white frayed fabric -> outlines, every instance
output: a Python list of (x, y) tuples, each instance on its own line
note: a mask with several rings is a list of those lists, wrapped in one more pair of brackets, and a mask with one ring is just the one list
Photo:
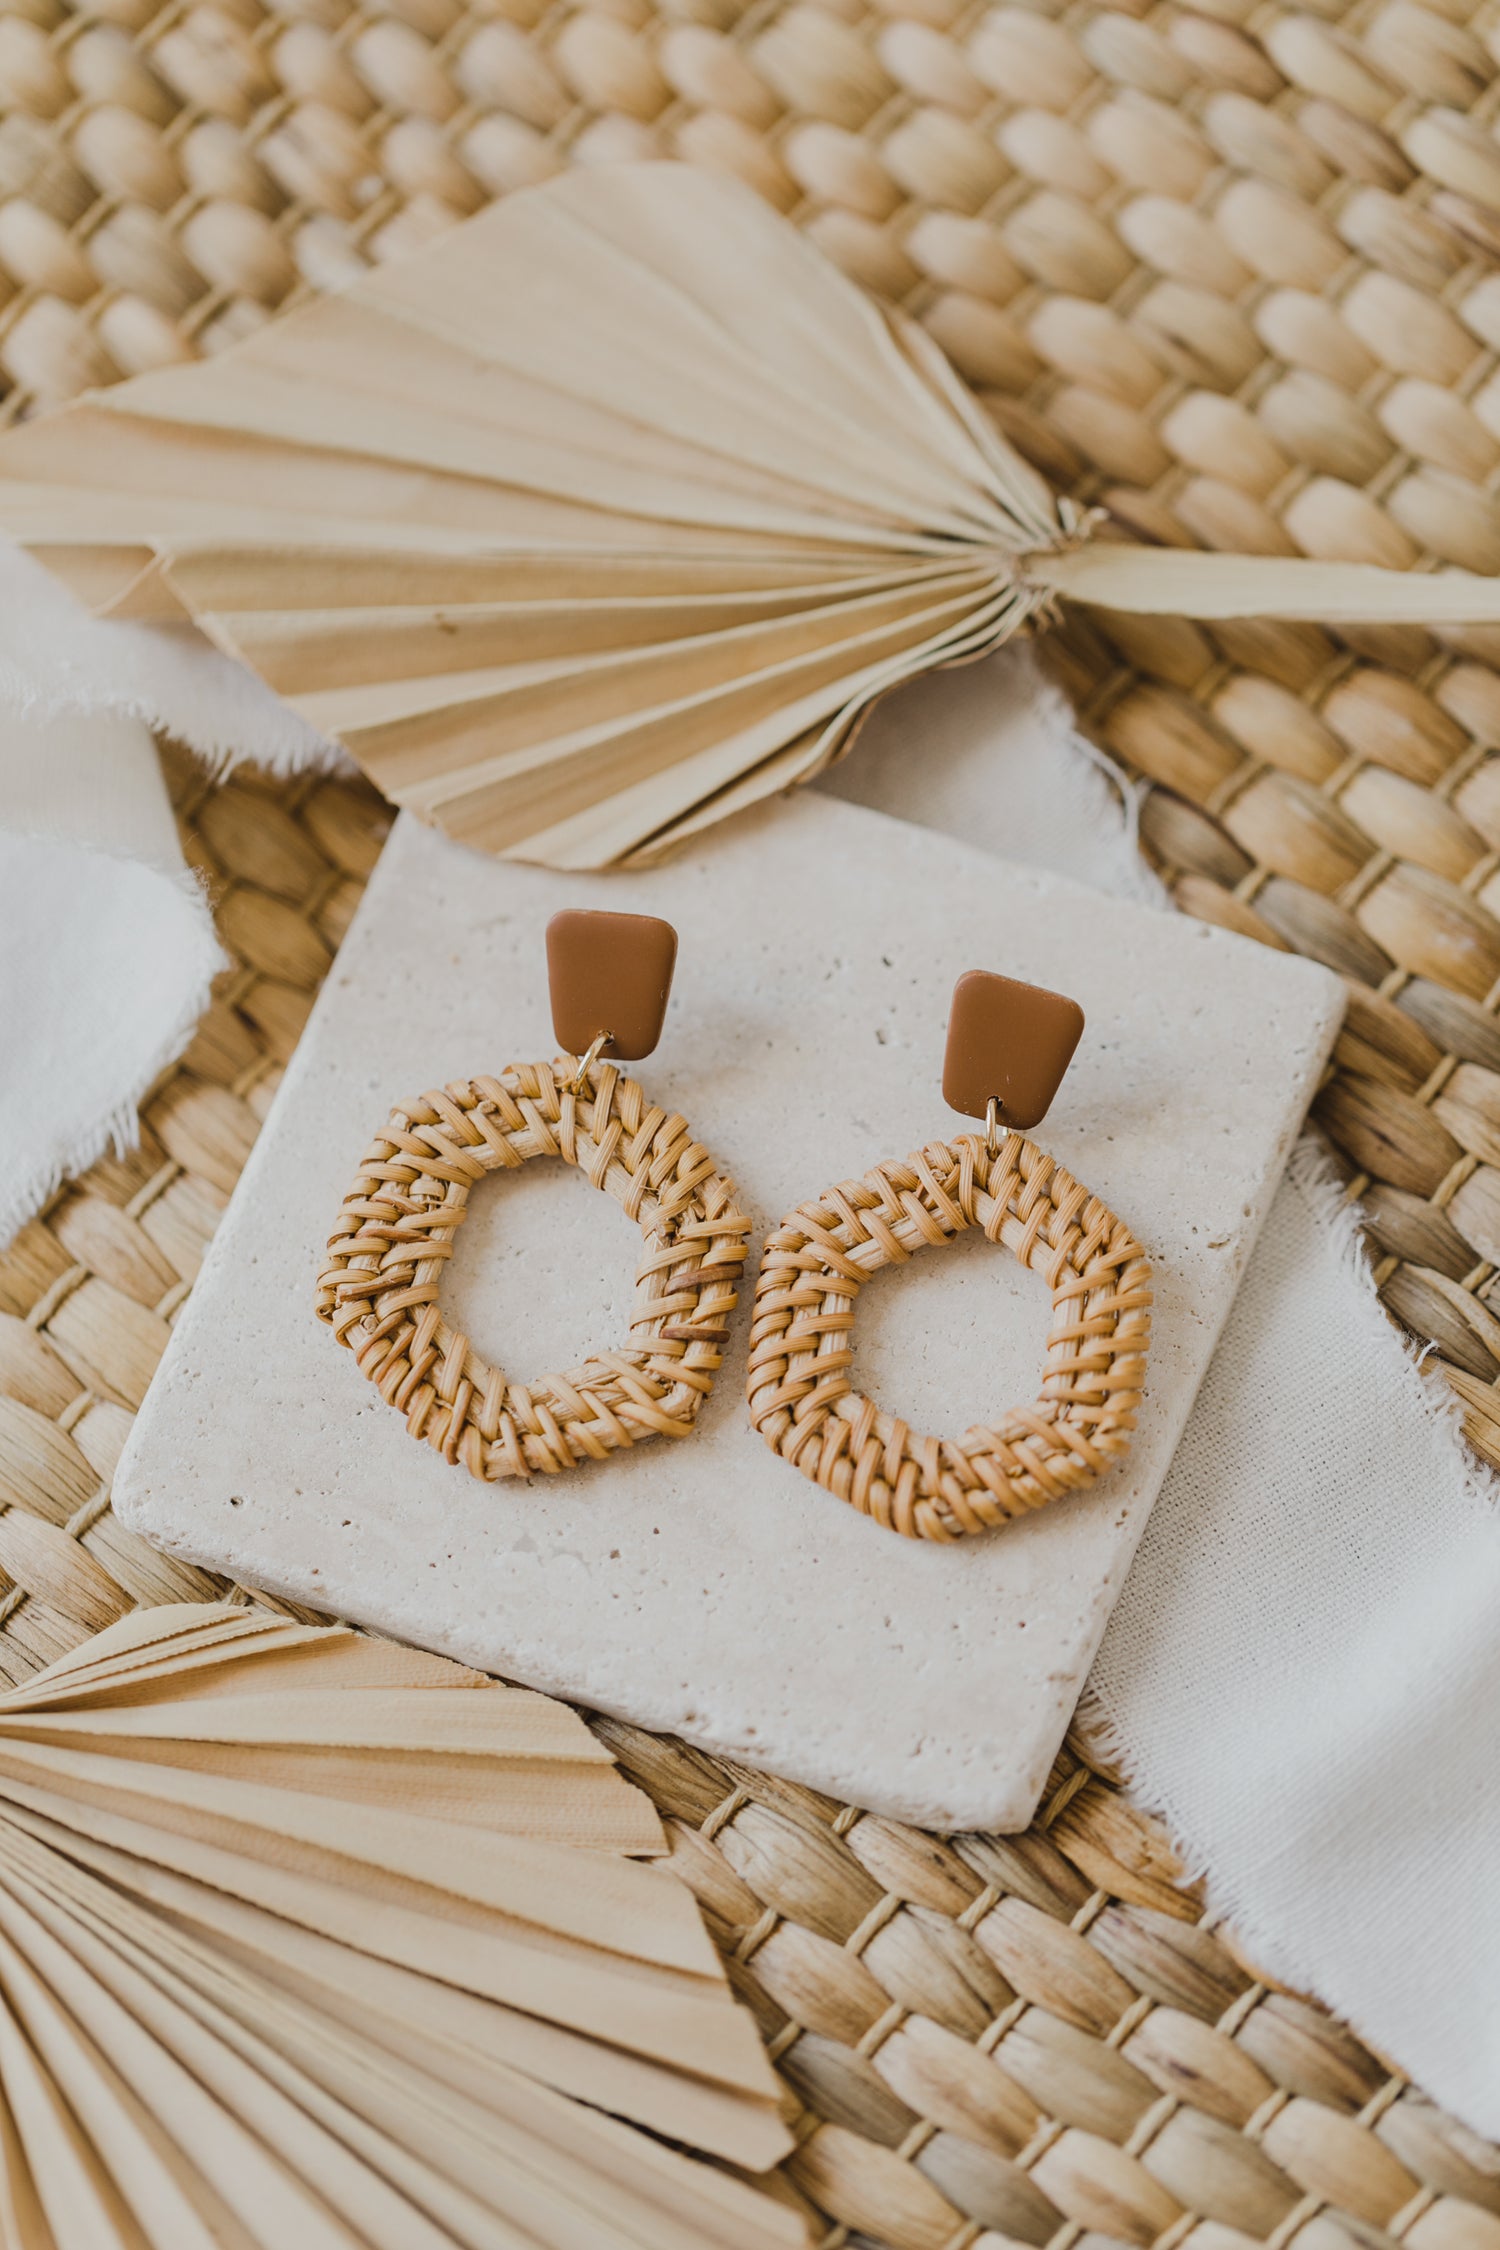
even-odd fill
[[(149, 626), (94, 618), (63, 585), (14, 543), (0, 538), (0, 708), (42, 723), (61, 717), (133, 718), (188, 746), (216, 773), (250, 760), (278, 773), (353, 764), (246, 668), (220, 652), (192, 627)], [(9, 786), (0, 809), (8, 826)]]
[(1500, 2135), (1500, 1526), (1494, 1484), (1462, 1445), (1441, 1375), (1426, 1379), (1378, 1304), (1340, 1185), (1318, 1146), (1304, 1141), (1278, 1194), (1092, 1673), (1089, 1692), (1142, 1796), (1164, 1815), (1252, 1955), (1281, 1980), (1314, 1992), (1445, 2104), (1489, 2137)]
[(209, 904), (183, 862), (149, 726), (156, 725), (194, 748), (215, 771), (248, 757), (282, 771), (329, 763), (339, 755), (256, 679), (190, 632), (97, 622), (28, 556), (0, 543), (0, 1092), (0, 1243), (9, 1241), (63, 1181), (137, 1138), (137, 1106), (158, 1074), (182, 1051), (207, 1004), (213, 975), (227, 965), (215, 939)]
[[(1089, 1679), (1088, 1714), (1254, 1956), (1282, 1980), (1315, 1994), (1476, 2131), (1500, 2138), (1500, 1515), (1495, 1484), (1462, 1443), (1443, 1378), (1425, 1376), (1377, 1301), (1350, 1210), (1321, 1146), (1310, 1137), (1300, 1145), (1276, 1199)], [(1073, 730), (1067, 709), (1021, 650), (918, 683), (875, 713), (854, 756), (824, 787), (1126, 896), (1150, 895), (1123, 804)]]
[(8, 1240), (60, 1185), (114, 1147), (121, 1152), (137, 1137), (137, 1106), (154, 1078), (183, 1049), (209, 999), (212, 977), (226, 963), (216, 940), (208, 904), (181, 858), (151, 736), (139, 720), (105, 714), (34, 722), (0, 710), (0, 1141), (6, 1160), (0, 1183), (0, 1242)]

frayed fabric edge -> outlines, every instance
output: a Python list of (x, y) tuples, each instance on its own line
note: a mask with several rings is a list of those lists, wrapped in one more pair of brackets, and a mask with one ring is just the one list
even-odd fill
[(1348, 1199), (1345, 1183), (1328, 1148), (1317, 1134), (1309, 1130), (1299, 1140), (1288, 1162), (1285, 1175), (1307, 1204), (1311, 1216), (1331, 1241), (1347, 1271), (1361, 1286), (1374, 1321), (1374, 1341), (1391, 1350), (1393, 1374), (1404, 1370), (1414, 1381), (1414, 1404), (1428, 1418), (1434, 1443), (1451, 1451), (1451, 1463), (1466, 1499), (1479, 1511), (1492, 1516), (1500, 1509), (1500, 1478), (1479, 1460), (1463, 1435), (1463, 1407), (1438, 1366), (1429, 1362), (1431, 1347), (1415, 1348), (1381, 1311), (1368, 1253), (1360, 1228), (1361, 1212), (1358, 1202)]
[[(138, 676), (152, 669), (150, 653), (132, 648), (128, 671), (105, 682), (69, 673), (43, 687), (0, 656), (0, 705), (37, 724), (68, 716), (117, 716), (135, 720), (193, 752), (214, 781), (253, 761), (281, 779), (305, 772), (353, 775), (360, 769), (342, 746), (319, 733), (245, 668), (195, 636), (199, 646), (161, 651), (168, 668), (210, 666), (218, 677), (186, 685), (178, 692)], [(170, 628), (118, 628), (123, 631), (169, 633)]]
[(1071, 809), (1085, 820), (1088, 837), (1110, 855), (1114, 894), (1158, 909), (1175, 911), (1170, 895), (1146, 857), (1141, 838), (1141, 810), (1152, 784), (1135, 781), (1113, 757), (1081, 731), (1074, 710), (1062, 690), (1046, 673), (1029, 643), (1015, 643), (1017, 668), (1023, 666), (1034, 705), (1058, 758), (1059, 774), (1066, 774), (1079, 800)]
[[(51, 1202), (68, 1180), (80, 1177), (109, 1152), (121, 1157), (139, 1144), (140, 1106), (161, 1074), (179, 1059), (191, 1041), (211, 999), (213, 979), (232, 964), (218, 942), (206, 893), (195, 872), (185, 867), (180, 870), (150, 869), (151, 875), (192, 908), (193, 926), (190, 941), (203, 956), (192, 981), (162, 1036), (111, 1106), (87, 1127), (70, 1136), (48, 1161), (0, 1193), (0, 1250), (10, 1245), (17, 1234)], [(98, 851), (94, 856), (107, 859), (116, 855)]]
[[(1294, 1147), (1284, 1173), (1351, 1278), (1365, 1294), (1376, 1328), (1371, 1343), (1392, 1353), (1392, 1373), (1409, 1380), (1411, 1405), (1426, 1419), (1430, 1438), (1470, 1506), (1492, 1519), (1500, 1510), (1500, 1479), (1477, 1459), (1462, 1433), (1462, 1406), (1438, 1369), (1424, 1367), (1424, 1354), (1410, 1345), (1380, 1309), (1368, 1254), (1360, 1229), (1360, 1205), (1348, 1198), (1345, 1182), (1323, 1140), (1309, 1129)], [(1312, 1961), (1306, 1959), (1246, 1901), (1235, 1878), (1213, 1873), (1204, 1848), (1180, 1813), (1169, 1790), (1157, 1789), (1105, 1696), (1089, 1678), (1079, 1699), (1074, 1719), (1083, 1747), (1120, 1776), (1136, 1804), (1163, 1823), (1181, 1867), (1180, 1888), (1199, 1881), (1206, 1886), (1209, 1923), (1227, 1925), (1244, 1951), (1275, 1980), (1313, 1998), (1347, 2023), (1353, 2020)], [(1494, 2131), (1494, 2121), (1470, 2117), (1464, 2120), (1488, 2138)], [(1451, 2089), (1440, 2098), (1461, 2117), (1465, 2107)]]
[(96, 616), (35, 558), (6, 538), (0, 540), (0, 703), (37, 723), (69, 715), (129, 717), (194, 751), (217, 779), (241, 762), (254, 761), (282, 777), (305, 771), (354, 771), (353, 761), (252, 671), (192, 625), (154, 625)]

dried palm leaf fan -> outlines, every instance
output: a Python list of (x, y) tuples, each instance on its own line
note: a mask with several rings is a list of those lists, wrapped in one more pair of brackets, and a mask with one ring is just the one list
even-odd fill
[(806, 2233), (786, 2203), (635, 2128), (642, 2123), (717, 2158), (759, 2170), (790, 2147), (753, 2021), (736, 2005), (686, 1887), (629, 1856), (664, 1849), (656, 1814), (567, 1707), (366, 1636), (223, 1605), (138, 1611), (0, 1701), (0, 2239), (20, 2250), (590, 2250), (786, 2250)]
[(984, 654), (1062, 597), (1124, 611), (1459, 624), (1500, 618), (1500, 582), (1453, 573), (1411, 576), (1361, 567), (1108, 546), (999, 437), (922, 329), (870, 301), (742, 184), (677, 166), (577, 170), (488, 210), (428, 248), (270, 326), (219, 359), (142, 376), (0, 438), (0, 525), (32, 547), (98, 608), (135, 619), (193, 620), (351, 750), (387, 795), (458, 837), (500, 853), (582, 868), (648, 855), (834, 759), (878, 695), (926, 669)]

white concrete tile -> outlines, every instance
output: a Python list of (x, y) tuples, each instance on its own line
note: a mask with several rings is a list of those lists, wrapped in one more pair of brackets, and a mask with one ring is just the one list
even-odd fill
[[(738, 822), (659, 871), (596, 877), (497, 864), (402, 819), (375, 875), (132, 1436), (115, 1490), (125, 1522), (190, 1560), (894, 1814), (940, 1828), (1024, 1826), (1037, 1798), (1340, 1018), (1342, 989), (1328, 972), (1189, 921), (1116, 902), (857, 807), (806, 794)], [(483, 1486), (412, 1440), (311, 1309), (322, 1245), (363, 1147), (394, 1101), (441, 1082), (552, 1053), (541, 931), (565, 902), (663, 913), (681, 930), (677, 983), (662, 1049), (636, 1071), (734, 1174), (760, 1229), (824, 1186), (960, 1127), (938, 1092), (948, 993), (964, 968), (988, 966), (1077, 995), (1089, 1019), (1077, 1060), (1038, 1139), (1132, 1224), (1156, 1265), (1157, 1299), (1148, 1398), (1132, 1455), (1096, 1487), (982, 1542), (926, 1548), (878, 1530), (778, 1460), (750, 1430), (743, 1395), (749, 1285), (720, 1383), (688, 1442), (657, 1441), (551, 1481)], [(562, 1168), (535, 1165), (476, 1191), (448, 1294), (481, 1350), (524, 1376), (620, 1340), (639, 1238), (615, 1206)], [(952, 1431), (1036, 1392), (1046, 1290), (979, 1238), (880, 1276), (860, 1301), (858, 1383), (921, 1426)]]

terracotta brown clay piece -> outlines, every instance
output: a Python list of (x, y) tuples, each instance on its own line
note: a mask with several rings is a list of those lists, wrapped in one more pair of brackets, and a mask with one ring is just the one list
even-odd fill
[(599, 1039), (611, 1060), (638, 1060), (651, 1054), (659, 1042), (672, 982), (678, 941), (673, 925), (657, 917), (597, 910), (570, 909), (554, 914), (545, 931), (554, 1033), (565, 1051), (581, 1056)]
[(949, 1020), (942, 1086), (944, 1101), (961, 1113), (985, 1119), (991, 1100), (998, 1102), (1000, 1122), (1009, 1130), (1028, 1131), (1045, 1117), (1072, 1059), (1084, 1027), (1084, 1014), (1076, 1002), (1052, 991), (978, 969), (962, 975), (955, 986)]

